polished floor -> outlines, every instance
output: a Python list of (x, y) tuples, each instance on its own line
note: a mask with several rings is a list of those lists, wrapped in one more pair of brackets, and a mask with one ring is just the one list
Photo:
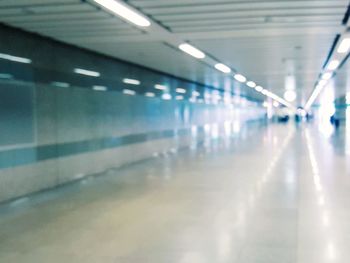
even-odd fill
[(105, 175), (91, 178), (51, 192), (22, 199), (0, 208), (0, 262), (23, 263), (60, 262), (149, 263), (297, 263), (350, 262), (350, 163), (347, 159), (350, 152), (350, 139), (346, 137), (345, 126), (335, 131), (330, 128), (325, 130), (313, 124), (304, 124), (299, 126), (274, 124), (269, 126), (235, 127), (226, 131), (229, 136), (220, 137), (216, 129), (203, 144), (194, 144), (188, 149), (174, 149), (165, 153), (158, 153), (151, 159), (112, 171)]

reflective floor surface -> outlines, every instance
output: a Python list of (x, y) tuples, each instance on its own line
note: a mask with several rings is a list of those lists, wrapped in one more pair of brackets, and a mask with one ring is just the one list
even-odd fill
[(350, 164), (347, 160), (350, 146), (344, 127), (326, 134), (313, 125), (273, 125), (238, 129), (229, 136), (217, 138), (217, 134), (201, 144), (193, 144), (190, 148), (155, 154), (154, 158), (109, 172), (105, 176), (94, 177), (51, 192), (20, 200), (0, 209), (0, 262), (23, 263), (59, 262), (150, 263), (297, 263), (350, 262)]

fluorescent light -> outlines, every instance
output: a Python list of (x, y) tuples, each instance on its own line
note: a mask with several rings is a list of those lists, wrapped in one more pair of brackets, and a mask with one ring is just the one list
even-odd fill
[(172, 97), (170, 94), (166, 93), (162, 95), (162, 99), (166, 100), (170, 100)]
[(56, 81), (52, 82), (51, 84), (57, 87), (66, 88), (70, 87), (70, 84), (68, 83)]
[(140, 85), (141, 82), (138, 80), (134, 79), (124, 78), (123, 81), (123, 83), (133, 85)]
[(123, 89), (123, 93), (127, 95), (134, 95), (137, 93), (133, 90), (127, 89)]
[(284, 96), (285, 100), (289, 102), (291, 102), (295, 101), (296, 97), (296, 92), (293, 90), (287, 90), (286, 92), (285, 90)]
[(93, 71), (84, 69), (76, 68), (74, 70), (75, 73), (89, 76), (94, 77), (99, 77), (100, 75), (100, 73), (98, 72)]
[(280, 98), (276, 95), (271, 92), (270, 92), (266, 95), (269, 97), (275, 100), (279, 100)]
[(273, 105), (274, 107), (278, 107), (280, 105), (279, 102), (275, 101), (274, 100)]
[(340, 44), (337, 50), (338, 53), (347, 53), (349, 51), (350, 47), (350, 38), (344, 38)]
[(256, 91), (260, 92), (264, 89), (260, 86), (256, 86), (255, 89)]
[(192, 56), (199, 59), (203, 59), (205, 56), (205, 54), (201, 51), (189, 44), (185, 43), (179, 45), (179, 49)]
[(317, 97), (320, 93), (324, 87), (323, 85), (317, 85), (313, 91), (313, 92), (307, 102), (304, 108), (306, 109), (304, 110), (308, 110), (314, 102)]
[[(271, 97), (275, 95), (271, 92), (267, 90), (265, 90), (264, 95), (268, 96), (268, 97)], [(276, 96), (276, 95), (275, 96)]]
[(319, 81), (318, 84), (318, 85), (323, 86), (327, 83), (327, 81), (323, 79)]
[(192, 94), (192, 96), (196, 97), (200, 96), (200, 93), (197, 91), (193, 91)]
[(263, 107), (268, 107), (269, 103), (265, 101), (263, 103)]
[(28, 64), (32, 62), (30, 59), (16, 56), (11, 55), (7, 54), (0, 53), (0, 58), (3, 59), (13, 61), (13, 62), (26, 63)]
[(260, 92), (261, 92), (265, 95), (271, 98), (277, 103), (274, 104), (278, 103), (286, 106), (292, 108), (293, 106), (289, 103), (281, 98), (275, 94), (267, 90), (266, 90), (259, 86), (258, 85), (255, 89)]
[(0, 78), (5, 79), (11, 79), (14, 77), (10, 74), (4, 73), (0, 73)]
[(245, 84), (249, 87), (254, 88), (256, 87), (256, 83), (252, 81), (249, 81)]
[(281, 103), (281, 104), (285, 104), (283, 99), (278, 96), (277, 95), (270, 92), (269, 92), (268, 96), (274, 100), (275, 100)]
[(231, 69), (227, 66), (221, 63), (217, 63), (215, 66), (216, 69), (224, 73), (230, 73), (231, 71)]
[(116, 14), (121, 17), (131, 22), (136, 25), (143, 27), (147, 27), (151, 25), (151, 22), (144, 16), (135, 10), (124, 3), (119, 2), (121, 1), (111, 0), (94, 0), (95, 2)]
[(324, 80), (328, 80), (332, 77), (332, 73), (328, 72), (326, 74), (325, 72), (322, 76), (323, 81)]
[(327, 69), (330, 70), (334, 70), (339, 66), (340, 62), (339, 60), (333, 60), (328, 64)]
[(234, 77), (237, 81), (242, 82), (242, 83), (246, 81), (246, 77), (242, 76), (244, 75), (239, 74), (235, 74)]
[(167, 90), (167, 86), (158, 84), (157, 83), (154, 87), (156, 88), (154, 89), (163, 90)]
[(178, 93), (182, 93), (182, 94), (186, 93), (186, 90), (182, 88), (177, 88), (176, 91)]
[(107, 91), (107, 87), (98, 85), (94, 85), (93, 88), (93, 90), (98, 91)]
[(151, 92), (146, 92), (145, 95), (147, 97), (155, 97), (155, 94)]
[(266, 90), (264, 89), (260, 92), (264, 95), (268, 95), (270, 93)]
[(177, 97), (176, 95), (176, 100), (183, 100), (184, 97), (182, 95), (178, 95)]

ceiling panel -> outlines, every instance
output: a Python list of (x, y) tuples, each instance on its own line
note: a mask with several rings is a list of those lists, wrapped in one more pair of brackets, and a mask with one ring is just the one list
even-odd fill
[[(240, 1), (210, 1), (206, 3), (202, 0), (200, 4), (194, 4), (192, 0), (184, 4), (178, 1), (163, 1), (157, 5), (150, 6), (146, 6), (141, 3), (149, 1), (131, 1), (136, 5), (143, 8), (144, 12), (148, 13), (152, 13), (154, 15), (159, 14), (164, 15), (184, 13), (211, 12), (225, 12), (229, 11), (240, 12), (246, 10), (264, 10), (268, 12), (272, 10), (293, 9), (319, 9), (330, 8), (330, 4), (329, 1), (311, 1), (306, 0), (302, 1)], [(340, 9), (344, 8), (343, 1), (333, 1), (333, 3), (331, 6), (332, 9), (336, 8)], [(168, 6), (169, 2), (173, 5), (169, 5)], [(154, 2), (153, 0), (148, 2)]]
[(9, 17), (14, 18), (16, 17), (27, 16), (31, 15), (34, 16), (42, 14), (47, 14), (68, 13), (72, 13), (76, 14), (78, 12), (83, 12), (94, 11), (93, 7), (88, 5), (74, 4), (67, 5), (69, 4), (65, 5), (54, 5), (40, 6), (18, 7), (4, 8), (0, 9), (0, 13), (2, 16), (2, 18)]
[(345, 30), (341, 23), (349, 2), (348, 0), (146, 0), (130, 0), (126, 2), (154, 20), (152, 24), (163, 28), (163, 32), (143, 31), (104, 11), (89, 3), (78, 0), (1, 0), (0, 5), (0, 21), (18, 27), (105, 54), (178, 76), (221, 88), (228, 85), (234, 86), (235, 92), (246, 93), (260, 99), (261, 95), (234, 82), (231, 77), (224, 76), (209, 65), (194, 59), (181, 52), (169, 42), (172, 38), (190, 42), (208, 54), (212, 58), (226, 64), (279, 95), (283, 96), (286, 76), (292, 72), (296, 80), (298, 95), (298, 104), (305, 102), (321, 69), (336, 34)]
[(241, 72), (245, 72), (248, 77), (255, 80), (263, 86), (274, 92), (278, 95), (283, 96), (285, 79), (287, 75), (289, 65), (292, 64), (296, 79), (297, 89), (311, 90), (327, 55), (330, 47), (329, 43), (332, 43), (334, 36), (331, 34), (320, 35), (317, 39), (301, 34), (299, 36), (279, 37), (278, 36), (266, 38), (249, 38), (221, 41), (223, 40), (201, 40), (193, 42), (195, 45), (212, 54), (214, 53), (218, 59), (230, 66), (234, 67)]
[(0, 3), (0, 7), (2, 8), (21, 7), (30, 7), (37, 6), (56, 5), (61, 5), (78, 3), (81, 1), (79, 0), (51, 0), (53, 1), (47, 0), (15, 0), (17, 1), (9, 0), (1, 0)]
[(151, 15), (156, 19), (165, 23), (172, 21), (179, 21), (184, 20), (191, 21), (195, 21), (199, 19), (217, 19), (218, 17), (223, 18), (229, 18), (233, 17), (237, 18), (258, 17), (265, 17), (267, 21), (271, 17), (280, 17), (282, 18), (287, 17), (312, 16), (337, 15), (344, 16), (344, 8), (314, 8), (310, 9), (292, 8), (288, 9), (268, 10), (257, 10), (253, 9), (247, 10), (227, 10), (220, 12), (200, 12), (182, 13)]

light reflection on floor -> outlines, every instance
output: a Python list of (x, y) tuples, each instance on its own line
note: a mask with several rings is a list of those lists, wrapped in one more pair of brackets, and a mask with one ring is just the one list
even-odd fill
[(318, 127), (310, 124), (297, 127), (293, 125), (279, 125), (242, 127), (236, 123), (225, 123), (222, 127), (208, 124), (205, 129), (207, 136), (203, 142), (197, 143), (198, 127), (192, 127), (193, 143), (186, 149), (173, 148), (163, 152), (155, 153), (152, 159), (108, 172), (105, 176), (90, 178), (63, 189), (14, 204), (12, 208), (0, 209), (0, 262), (127, 262), (226, 263), (267, 263), (282, 262), (293, 263), (348, 262), (350, 252), (347, 248), (350, 240), (350, 214), (349, 210), (350, 180), (345, 151), (336, 151), (347, 138), (344, 126), (336, 130), (327, 138), (319, 132)]

